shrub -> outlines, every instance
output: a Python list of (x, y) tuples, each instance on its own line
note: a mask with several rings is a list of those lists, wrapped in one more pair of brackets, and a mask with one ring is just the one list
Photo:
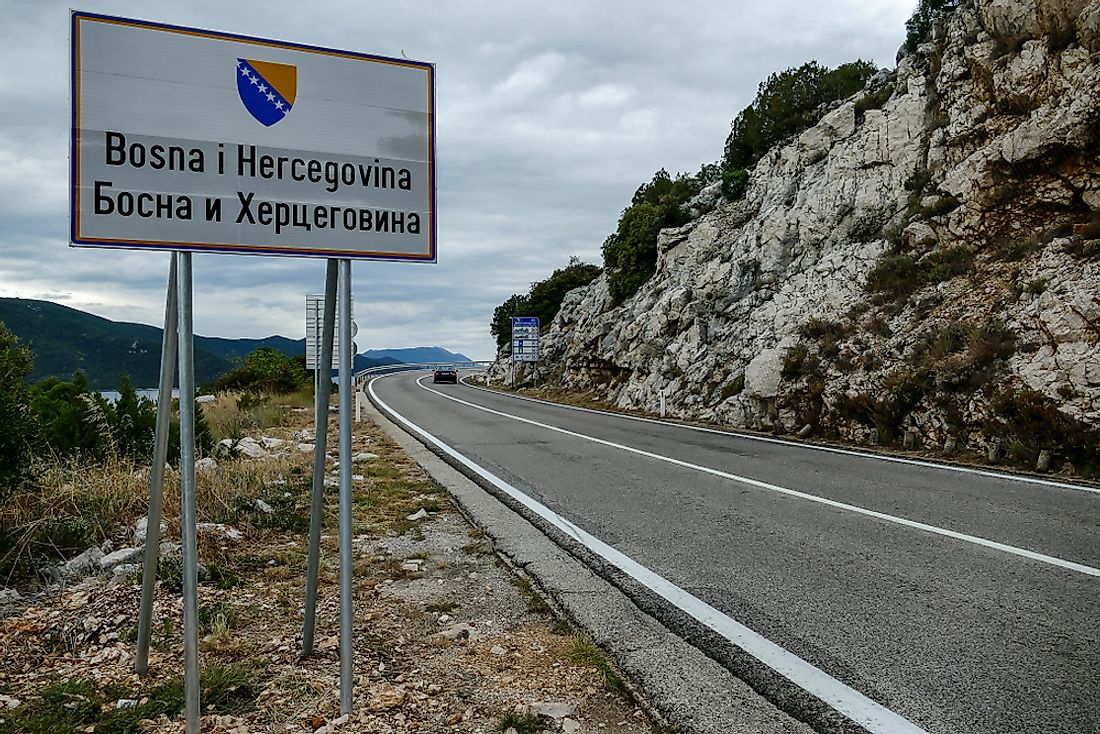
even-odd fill
[(877, 301), (881, 303), (906, 297), (925, 285), (933, 284), (952, 279), (969, 271), (973, 264), (974, 254), (966, 247), (958, 246), (931, 253), (918, 263), (910, 255), (887, 255), (867, 274), (866, 287), (868, 291), (881, 294)]
[(887, 376), (884, 382), (883, 391), (878, 395), (863, 394), (842, 396), (836, 403), (836, 411), (842, 416), (876, 428), (879, 432), (881, 441), (888, 444), (896, 441), (902, 422), (907, 414), (915, 408), (925, 396), (931, 387), (927, 373), (903, 368)]
[(917, 266), (913, 258), (907, 255), (891, 255), (885, 257), (869, 271), (866, 280), (866, 287), (868, 291), (881, 294), (887, 297), (897, 298), (909, 295), (917, 289), (920, 285), (917, 279)]
[(747, 189), (750, 177), (749, 172), (743, 168), (737, 168), (722, 172), (722, 192), (725, 197), (731, 201), (741, 199), (744, 195)]
[(953, 196), (941, 196), (931, 204), (918, 210), (918, 217), (925, 219), (946, 215), (961, 205), (958, 199)]
[(855, 113), (857, 121), (863, 121), (866, 111), (881, 109), (889, 99), (893, 96), (895, 89), (894, 84), (888, 84), (880, 87), (875, 91), (866, 93), (855, 102)]
[(739, 394), (743, 391), (745, 383), (745, 376), (743, 372), (737, 375), (734, 379), (722, 387), (719, 396), (719, 401), (721, 402)]
[(700, 178), (680, 174), (674, 179), (663, 169), (655, 174), (650, 183), (644, 184), (635, 192), (630, 205), (622, 212), (616, 231), (607, 238), (602, 247), (604, 264), (608, 271), (608, 287), (613, 303), (617, 304), (633, 295), (655, 272), (658, 255), (657, 241), (660, 229), (681, 226), (689, 220), (682, 206), (701, 189)]
[(291, 357), (271, 347), (259, 347), (246, 357), (242, 366), (223, 376), (207, 387), (214, 392), (232, 391), (283, 394), (294, 392), (310, 385), (313, 381), (305, 367), (304, 357), (300, 355)]
[(750, 168), (770, 149), (787, 138), (815, 124), (820, 118), (826, 103), (846, 98), (863, 88), (866, 82), (877, 70), (873, 63), (857, 60), (831, 70), (814, 61), (773, 74), (760, 85), (754, 101), (737, 115), (731, 125), (731, 131), (726, 142), (722, 165), (724, 172)]
[(1036, 391), (1025, 388), (1005, 391), (995, 397), (993, 404), (996, 417), (986, 428), (993, 432), (1007, 434), (1013, 447), (1012, 456), (1021, 464), (1033, 466), (1041, 449), (1047, 449), (1070, 461), (1083, 476), (1094, 477), (1100, 474), (1100, 431), (1062, 413), (1051, 399)]
[(904, 189), (909, 192), (918, 193), (922, 192), (931, 180), (932, 175), (930, 171), (922, 167), (917, 167), (904, 183)]
[(1045, 278), (1039, 278), (1030, 281), (1026, 286), (1024, 291), (1032, 295), (1039, 295), (1046, 291), (1049, 285), (1049, 280)]
[(34, 423), (25, 381), (32, 369), (32, 355), (28, 348), (0, 322), (0, 417), (0, 503), (24, 477), (31, 453), (31, 444), (34, 432)]

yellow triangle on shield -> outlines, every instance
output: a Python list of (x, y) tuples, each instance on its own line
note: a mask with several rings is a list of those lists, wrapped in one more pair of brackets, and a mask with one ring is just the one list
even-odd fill
[(257, 61), (249, 59), (248, 62), (289, 104), (293, 105), (295, 101), (297, 84), (296, 77), (296, 66), (292, 65), (273, 62)]

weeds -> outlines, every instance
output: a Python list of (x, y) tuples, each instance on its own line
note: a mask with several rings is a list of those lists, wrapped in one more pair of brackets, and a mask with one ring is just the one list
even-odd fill
[(607, 658), (599, 648), (589, 640), (583, 637), (576, 636), (564, 653), (565, 658), (575, 664), (596, 669), (603, 679), (607, 688), (621, 695), (626, 695), (627, 691), (626, 685), (613, 668)]
[(866, 285), (867, 290), (877, 294), (875, 301), (881, 304), (906, 298), (921, 287), (952, 279), (969, 271), (973, 265), (974, 255), (968, 248), (960, 246), (934, 252), (918, 262), (908, 255), (892, 255), (884, 258), (867, 274)]
[(534, 588), (528, 579), (518, 576), (513, 576), (510, 580), (512, 584), (526, 600), (527, 604), (527, 610), (536, 614), (548, 614), (552, 611), (543, 598)]
[(542, 728), (539, 715), (532, 713), (526, 713), (520, 714), (515, 712), (506, 714), (500, 718), (496, 726), (496, 731), (503, 732), (513, 728), (518, 734), (537, 734), (542, 731)]
[(722, 387), (719, 396), (719, 401), (721, 402), (726, 400), (739, 394), (743, 391), (745, 383), (745, 376), (743, 372), (737, 375), (734, 379)]
[[(63, 732), (94, 731), (98, 734), (137, 734), (144, 730), (140, 722), (164, 715), (173, 718), (181, 714), (184, 706), (184, 687), (182, 675), (144, 692), (131, 692), (116, 686), (98, 689), (93, 679), (79, 678), (51, 683), (42, 688), (38, 698), (4, 714), (7, 720), (0, 724), (0, 734), (57, 734)], [(257, 682), (257, 670), (263, 668), (263, 662), (247, 662), (229, 665), (210, 664), (201, 671), (200, 681), (203, 710), (215, 710), (224, 714), (242, 713), (251, 709), (261, 689)], [(123, 698), (141, 700), (137, 705), (121, 708), (115, 706), (115, 702)]]

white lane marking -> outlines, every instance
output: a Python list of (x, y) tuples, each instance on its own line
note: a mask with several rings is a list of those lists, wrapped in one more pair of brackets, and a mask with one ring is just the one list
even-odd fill
[(547, 405), (570, 410), (608, 416), (657, 425), (787, 446), (937, 469), (1023, 483), (1091, 493), (1100, 495), (1100, 488), (962, 466), (866, 452), (787, 440), (737, 431), (716, 429), (577, 406), (503, 392), (467, 383), (465, 376), (461, 381), (463, 385), (469, 388), (508, 398)]
[(478, 405), (429, 388), (421, 383), (421, 377), (415, 383), (423, 389), (451, 401), (482, 411), (627, 452), (760, 488), (920, 530), (932, 533), (1026, 558), (1091, 576), (1100, 577), (1100, 569), (1086, 565), (987, 539), (927, 524), (849, 504), (693, 463), (594, 437)]
[(400, 423), (532, 511), (647, 588), (722, 636), (795, 684), (818, 698), (874, 734), (929, 734), (921, 728), (728, 616), (602, 541), (530, 497), (512, 485), (483, 468), (430, 433), (398, 413), (381, 399), (374, 389), (374, 383), (383, 377), (372, 378), (367, 389), (378, 406)]

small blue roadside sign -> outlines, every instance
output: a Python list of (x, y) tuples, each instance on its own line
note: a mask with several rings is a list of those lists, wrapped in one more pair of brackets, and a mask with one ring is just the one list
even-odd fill
[(512, 317), (512, 362), (535, 362), (539, 361), (540, 341), (540, 321), (538, 317)]

